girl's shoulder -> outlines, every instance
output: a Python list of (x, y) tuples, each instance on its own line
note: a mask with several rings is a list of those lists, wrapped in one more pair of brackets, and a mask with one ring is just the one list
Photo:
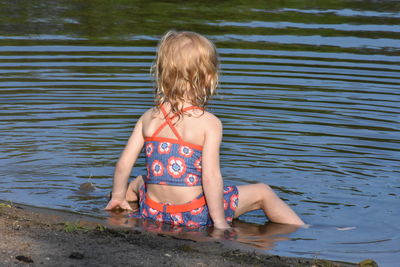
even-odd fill
[(203, 113), (204, 119), (210, 122), (211, 123), (221, 123), (221, 121), (217, 116), (212, 113), (208, 111), (202, 111)]
[(154, 118), (155, 115), (158, 114), (158, 109), (155, 107), (151, 107), (153, 108), (150, 108), (143, 113), (140, 118), (142, 120), (148, 120)]
[(203, 113), (201, 117), (201, 127), (204, 129), (205, 133), (209, 133), (214, 132), (218, 133), (222, 132), (222, 128), (223, 128), (221, 120), (215, 115), (213, 113), (206, 111), (202, 111)]

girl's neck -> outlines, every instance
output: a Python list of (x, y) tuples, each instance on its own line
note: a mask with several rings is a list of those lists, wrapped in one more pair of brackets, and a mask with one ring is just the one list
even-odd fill
[[(189, 102), (185, 102), (187, 101), (180, 103), (179, 105), (179, 109), (181, 110), (188, 107), (192, 106), (194, 105)], [(165, 102), (162, 104), (165, 108), (166, 106), (169, 110), (171, 106), (169, 102)]]

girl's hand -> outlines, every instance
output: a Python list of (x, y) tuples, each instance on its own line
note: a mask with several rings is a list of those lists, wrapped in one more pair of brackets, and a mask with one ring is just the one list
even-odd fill
[(237, 233), (235, 229), (231, 227), (226, 229), (219, 229), (215, 227), (214, 227), (209, 234), (213, 237), (216, 238), (229, 240), (233, 240), (237, 238)]
[(232, 227), (224, 220), (219, 222), (214, 222), (214, 225), (213, 223), (214, 228), (222, 230), (230, 229)]
[(121, 200), (112, 198), (109, 202), (108, 205), (103, 209), (106, 210), (121, 209), (126, 210), (133, 211), (126, 199)]

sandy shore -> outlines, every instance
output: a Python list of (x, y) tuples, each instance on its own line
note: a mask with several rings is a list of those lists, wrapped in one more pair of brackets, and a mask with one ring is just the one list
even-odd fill
[(190, 239), (190, 233), (172, 235), (163, 233), (159, 231), (146, 231), (140, 230), (136, 227), (117, 227), (101, 219), (69, 213), (31, 207), (23, 205), (0, 202), (0, 266), (120, 266), (124, 265), (133, 266), (288, 266), (358, 266), (358, 264), (327, 261), (328, 260), (284, 257), (257, 252), (253, 250), (229, 246), (217, 239), (196, 237)]

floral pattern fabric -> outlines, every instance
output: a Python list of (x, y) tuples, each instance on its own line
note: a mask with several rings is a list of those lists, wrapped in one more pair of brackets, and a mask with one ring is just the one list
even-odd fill
[[(203, 226), (212, 225), (212, 222), (207, 205), (204, 205), (186, 212), (173, 213), (169, 213), (165, 211), (159, 211), (153, 208), (146, 204), (146, 193), (147, 189), (144, 183), (139, 190), (140, 217), (147, 219), (151, 219), (159, 222), (171, 224), (175, 226), (184, 226), (190, 228), (195, 228)], [(236, 186), (224, 186), (224, 210), (225, 218), (228, 223), (231, 223), (234, 217), (235, 211), (238, 205), (238, 190)], [(203, 197), (203, 193), (197, 197), (198, 198)]]
[(164, 141), (147, 141), (144, 148), (146, 156), (146, 160), (147, 174), (146, 183), (151, 184), (162, 184), (178, 186), (198, 186), (202, 184), (201, 177), (202, 168), (201, 163), (201, 151), (191, 147), (190, 146), (177, 143)]

